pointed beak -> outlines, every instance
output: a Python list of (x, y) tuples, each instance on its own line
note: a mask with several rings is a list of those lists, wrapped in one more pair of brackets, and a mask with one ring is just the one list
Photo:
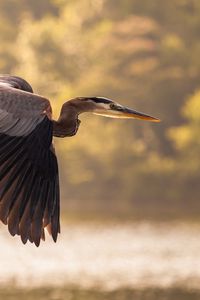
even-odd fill
[(156, 122), (160, 122), (160, 119), (154, 117), (141, 112), (136, 111), (131, 109), (127, 107), (122, 106), (117, 104), (113, 104), (110, 108), (111, 109), (104, 109), (96, 111), (93, 113), (100, 115), (113, 118), (130, 119), (134, 118), (135, 119), (139, 119), (147, 121)]
[(117, 115), (121, 118), (131, 118), (144, 120), (154, 122), (160, 122), (160, 119), (154, 117), (144, 113), (136, 111), (132, 109), (125, 107), (118, 107), (120, 108), (116, 108)]

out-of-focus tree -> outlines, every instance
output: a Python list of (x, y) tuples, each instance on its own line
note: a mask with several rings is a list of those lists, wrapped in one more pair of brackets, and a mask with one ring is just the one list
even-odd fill
[(15, 41), (20, 33), (21, 26), (19, 25), (25, 16), (28, 18), (38, 19), (44, 17), (44, 15), (56, 15), (57, 11), (57, 7), (49, 0), (40, 1), (28, 0), (29, 1), (23, 0), (19, 1), (15, 0), (4, 0), (0, 2), (0, 20), (1, 24), (0, 39), (0, 63), (1, 73), (10, 73), (16, 63), (15, 50)]
[[(81, 116), (83, 121), (78, 134), (74, 139), (56, 140), (57, 148), (62, 166), (61, 172), (63, 199), (68, 198), (67, 205), (73, 208), (77, 205), (84, 209), (102, 210), (115, 209), (129, 211), (131, 207), (148, 211), (160, 210), (163, 206), (170, 211), (170, 207), (179, 207), (182, 200), (187, 197), (191, 190), (191, 183), (197, 182), (198, 148), (198, 136), (199, 123), (186, 113), (186, 109), (194, 113), (199, 100), (198, 92), (186, 103), (186, 99), (199, 88), (200, 80), (199, 50), (200, 4), (198, 0), (176, 0), (172, 1), (148, 0), (118, 0), (100, 0), (47, 0), (38, 2), (33, 0), (3, 0), (0, 4), (0, 18), (2, 26), (0, 34), (0, 65), (2, 73), (14, 73), (22, 76), (32, 83), (35, 91), (43, 94), (51, 99), (56, 118), (63, 102), (72, 97), (80, 95), (102, 95), (115, 99), (121, 103), (160, 117), (164, 121), (159, 125), (117, 120), (110, 120), (94, 116)], [(197, 192), (193, 192), (193, 207), (197, 197)], [(182, 107), (186, 107), (182, 115)]]
[[(181, 126), (169, 129), (169, 135), (174, 142), (176, 149), (177, 149), (175, 171), (179, 177), (179, 186), (177, 187), (179, 191), (179, 197), (183, 199), (191, 199), (192, 204), (199, 207), (199, 201), (194, 201), (197, 200), (199, 196), (199, 187), (200, 165), (200, 156), (199, 158), (200, 148), (199, 132), (200, 126), (200, 91), (198, 90), (191, 96), (189, 98), (182, 110), (183, 117), (186, 119), (186, 123)], [(192, 200), (191, 197), (191, 190), (192, 192)]]

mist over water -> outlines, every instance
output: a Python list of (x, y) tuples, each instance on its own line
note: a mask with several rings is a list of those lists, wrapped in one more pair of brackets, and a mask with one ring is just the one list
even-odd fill
[(167, 223), (154, 223), (140, 222), (121, 224), (108, 223), (103, 224), (93, 223), (65, 224), (62, 228), (62, 233), (58, 240), (58, 244), (53, 243), (50, 238), (38, 248), (30, 244), (22, 245), (19, 238), (12, 238), (7, 232), (3, 224), (0, 229), (0, 241), (1, 247), (0, 264), (1, 268), (0, 277), (0, 284), (3, 286), (11, 283), (17, 286), (27, 287), (56, 286), (70, 285), (73, 284), (82, 288), (93, 288), (97, 287), (106, 290), (110, 290), (124, 287), (134, 289), (141, 289), (154, 287), (163, 288), (184, 287), (184, 289), (199, 289), (200, 285), (200, 224), (182, 223), (177, 222)]

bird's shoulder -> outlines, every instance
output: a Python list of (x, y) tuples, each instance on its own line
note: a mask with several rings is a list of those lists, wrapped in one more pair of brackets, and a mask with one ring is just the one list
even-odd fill
[(1, 85), (11, 87), (22, 90), (33, 93), (33, 90), (31, 85), (24, 79), (18, 76), (14, 76), (9, 74), (0, 74), (0, 81)]
[(50, 119), (52, 110), (51, 105), (49, 99), (46, 98), (40, 95), (22, 90), (14, 88), (10, 86), (2, 84), (0, 83), (0, 109), (4, 109), (7, 111), (15, 113), (19, 113), (23, 114), (23, 112), (27, 114), (28, 113), (32, 114), (37, 113), (46, 114)]

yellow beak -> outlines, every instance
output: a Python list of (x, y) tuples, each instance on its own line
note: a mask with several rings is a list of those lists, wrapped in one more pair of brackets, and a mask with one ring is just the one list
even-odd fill
[(120, 105), (113, 105), (113, 107), (109, 109), (99, 109), (94, 112), (95, 114), (107, 117), (115, 118), (128, 119), (132, 119), (132, 118), (136, 119), (140, 119), (153, 122), (160, 122), (160, 119), (154, 117), (141, 112), (136, 111), (131, 109), (127, 107), (124, 107)]

